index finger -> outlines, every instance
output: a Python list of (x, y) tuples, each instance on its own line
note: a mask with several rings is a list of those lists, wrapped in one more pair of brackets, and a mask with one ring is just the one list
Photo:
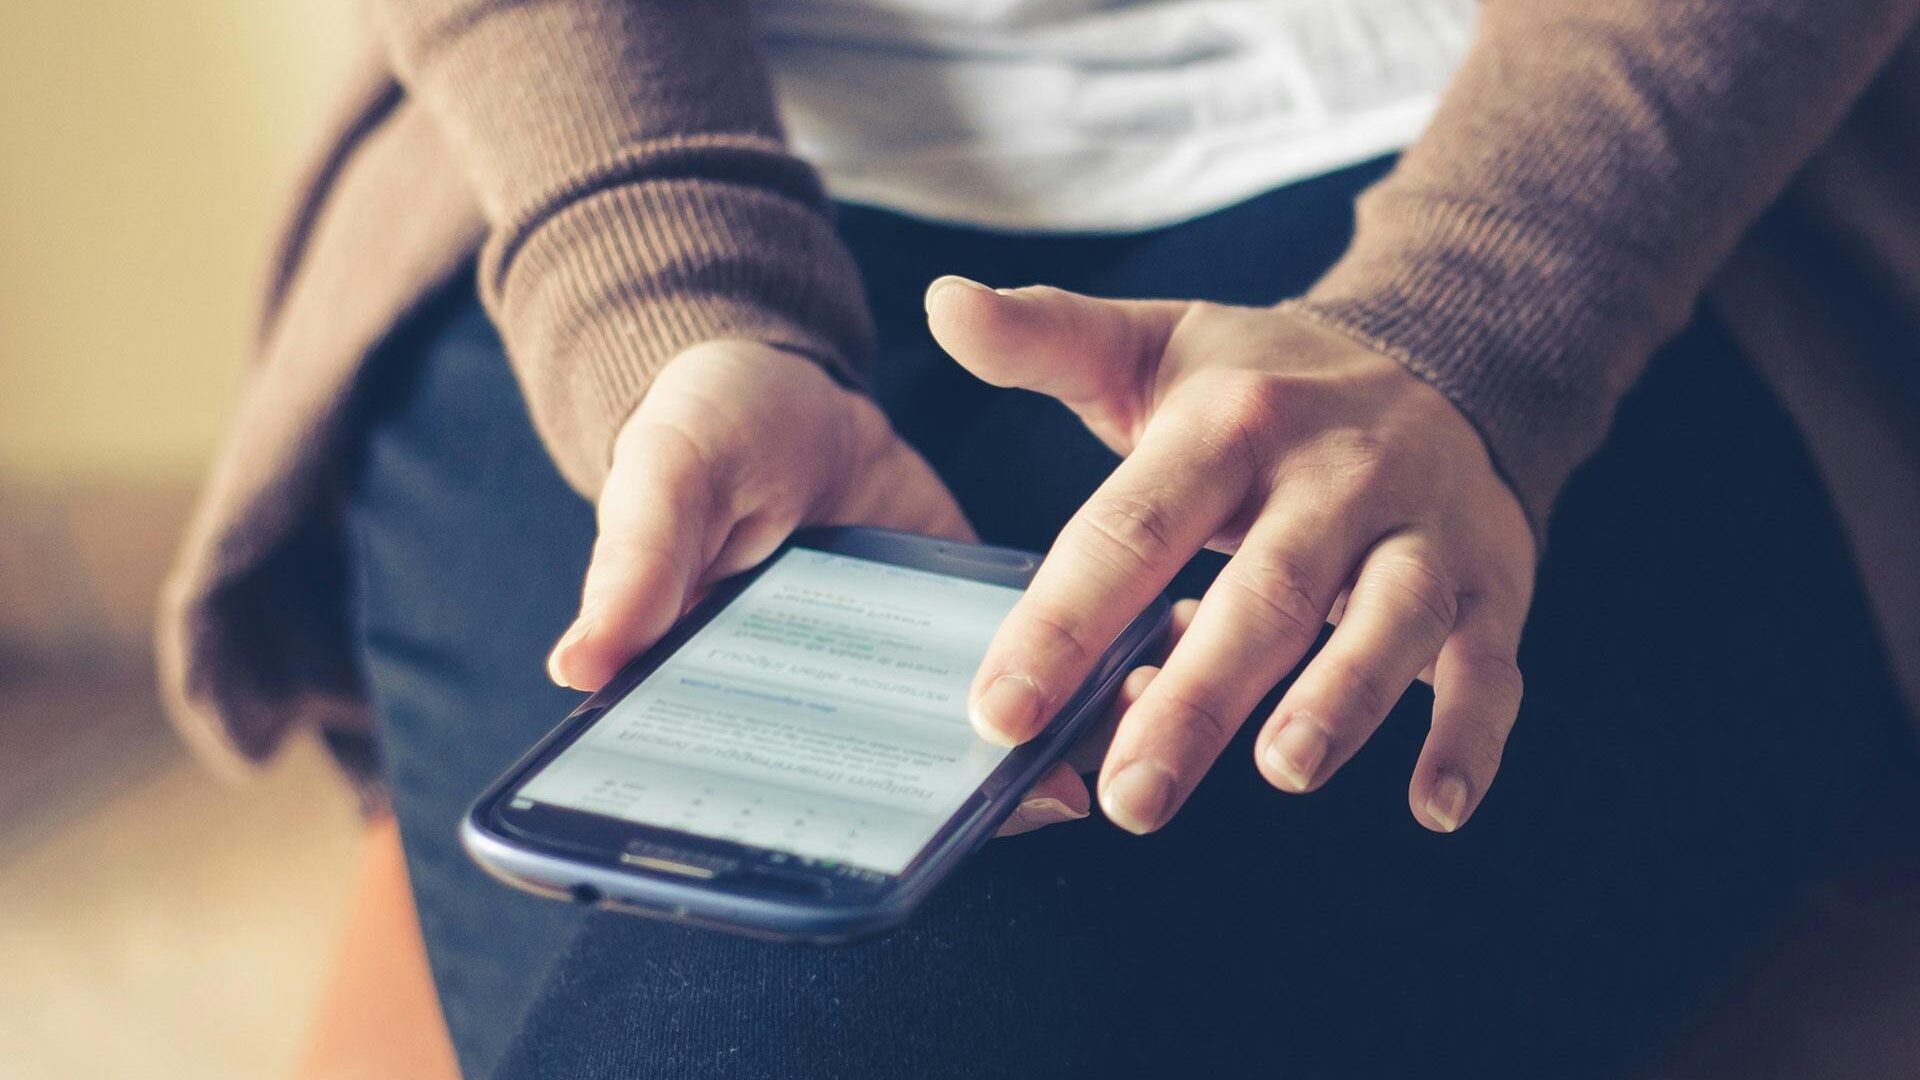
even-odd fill
[(970, 690), (969, 717), (981, 738), (1012, 746), (1039, 733), (1090, 673), (1108, 646), (1222, 525), (1239, 503), (1245, 484), (1223, 482), (1223, 454), (1194, 437), (1190, 426), (1172, 416), (1148, 428), (1138, 445), (1065, 526), (1029, 586), (997, 631)]

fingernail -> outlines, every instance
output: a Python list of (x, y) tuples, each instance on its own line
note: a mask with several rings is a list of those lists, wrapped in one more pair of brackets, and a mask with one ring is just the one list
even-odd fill
[(1286, 724), (1268, 745), (1265, 755), (1269, 768), (1280, 776), (1287, 787), (1296, 792), (1304, 792), (1310, 788), (1329, 751), (1327, 739), (1317, 725), (1302, 719)]
[(576, 620), (556, 643), (547, 660), (547, 670), (550, 680), (560, 687), (573, 688), (561, 670), (559, 665), (562, 654), (587, 636), (589, 624), (584, 620)]
[(1425, 804), (1425, 813), (1442, 832), (1451, 833), (1459, 828), (1465, 815), (1469, 791), (1466, 782), (1457, 775), (1446, 773), (1437, 779)]
[(998, 745), (1013, 746), (1030, 735), (1037, 722), (1042, 705), (1037, 688), (1031, 680), (1018, 675), (1002, 675), (995, 680), (973, 705), (970, 711), (970, 720), (979, 737)]
[(981, 283), (959, 275), (945, 275), (931, 282), (924, 296), (924, 304), (930, 308), (936, 294), (950, 287), (956, 286), (975, 291), (988, 292), (992, 291), (989, 287)]
[(1037, 826), (1047, 825), (1082, 819), (1088, 816), (1088, 811), (1076, 811), (1059, 799), (1045, 796), (1029, 798), (1019, 804), (1018, 813), (1024, 822)]
[(1101, 797), (1102, 807), (1108, 818), (1127, 831), (1137, 834), (1148, 833), (1160, 827), (1169, 815), (1174, 796), (1173, 778), (1165, 769), (1150, 761), (1142, 760), (1124, 766), (1105, 787)]

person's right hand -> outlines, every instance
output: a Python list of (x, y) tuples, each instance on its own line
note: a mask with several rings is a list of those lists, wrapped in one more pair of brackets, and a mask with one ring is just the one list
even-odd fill
[(1470, 421), (1449, 399), (1394, 358), (1286, 309), (1096, 298), (1044, 287), (995, 290), (962, 278), (941, 278), (928, 289), (929, 326), (943, 348), (986, 382), (1049, 394), (1069, 407), (1124, 460), (1067, 524), (989, 648), (972, 690), (972, 720), (982, 736), (1011, 746), (1041, 731), (1125, 625), (1203, 547), (1231, 554), (1162, 669), (1118, 722), (1101, 771), (1100, 798), (1109, 819), (1133, 832), (1152, 832), (1170, 821), (1268, 690), (1308, 655), (1326, 620), (1338, 628), (1302, 668), (1255, 740), (1258, 768), (1278, 790), (1302, 794), (1322, 787), (1371, 737), (1411, 682), (1424, 674), (1435, 685), (1431, 725), (1408, 787), (1409, 808), (1424, 827), (1449, 833), (1468, 821), (1495, 777), (1522, 698), (1516, 653), (1531, 594), (1536, 551), (1525, 513)]
[[(691, 348), (664, 366), (617, 438), (611, 469), (598, 501), (598, 533), (575, 621), (560, 639), (548, 661), (549, 675), (559, 685), (595, 691), (668, 630), (709, 584), (762, 562), (799, 526), (813, 524), (873, 525), (970, 541), (975, 538), (957, 503), (923, 458), (898, 437), (876, 402), (837, 384), (815, 363), (796, 354), (750, 341), (716, 341)], [(1002, 833), (1086, 817), (1091, 802), (1085, 784), (1064, 762), (1036, 782)]]

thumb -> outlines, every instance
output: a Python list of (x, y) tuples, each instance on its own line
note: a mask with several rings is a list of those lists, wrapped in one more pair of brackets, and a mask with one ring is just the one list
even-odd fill
[(597, 690), (635, 656), (654, 643), (684, 610), (713, 554), (708, 537), (725, 535), (733, 519), (710, 479), (710, 467), (693, 443), (668, 425), (634, 422), (618, 438), (613, 466), (598, 504), (598, 532), (583, 587), (579, 614), (548, 657), (548, 673), (556, 684), (586, 691)]
[(960, 364), (987, 383), (1042, 392), (1077, 408), (1124, 395), (1139, 400), (1185, 304), (1174, 301), (1105, 300), (1045, 286), (995, 290), (966, 278), (949, 275), (933, 281), (925, 297), (930, 329), (937, 342)]

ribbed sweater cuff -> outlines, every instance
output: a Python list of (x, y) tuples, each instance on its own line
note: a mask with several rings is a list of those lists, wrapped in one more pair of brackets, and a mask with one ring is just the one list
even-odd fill
[(1513, 220), (1480, 206), (1407, 198), (1377, 190), (1360, 200), (1355, 246), (1304, 296), (1281, 307), (1391, 357), (1446, 396), (1479, 429), (1495, 465), (1521, 502), (1537, 537), (1543, 537), (1553, 500), (1573, 469), (1599, 446), (1621, 392), (1619, 356), (1649, 347), (1650, 320), (1635, 316), (1630, 281), (1619, 250), (1581, 241), (1579, 233), (1547, 223)]
[(535, 423), (566, 481), (591, 499), (606, 479), (616, 436), (663, 364), (691, 345), (719, 339), (748, 339), (810, 355), (845, 385), (859, 385), (873, 335), (857, 270), (822, 211), (770, 188), (702, 179), (652, 180), (605, 188), (569, 201), (529, 230), (498, 231), (481, 259), (481, 291), (513, 359)]

